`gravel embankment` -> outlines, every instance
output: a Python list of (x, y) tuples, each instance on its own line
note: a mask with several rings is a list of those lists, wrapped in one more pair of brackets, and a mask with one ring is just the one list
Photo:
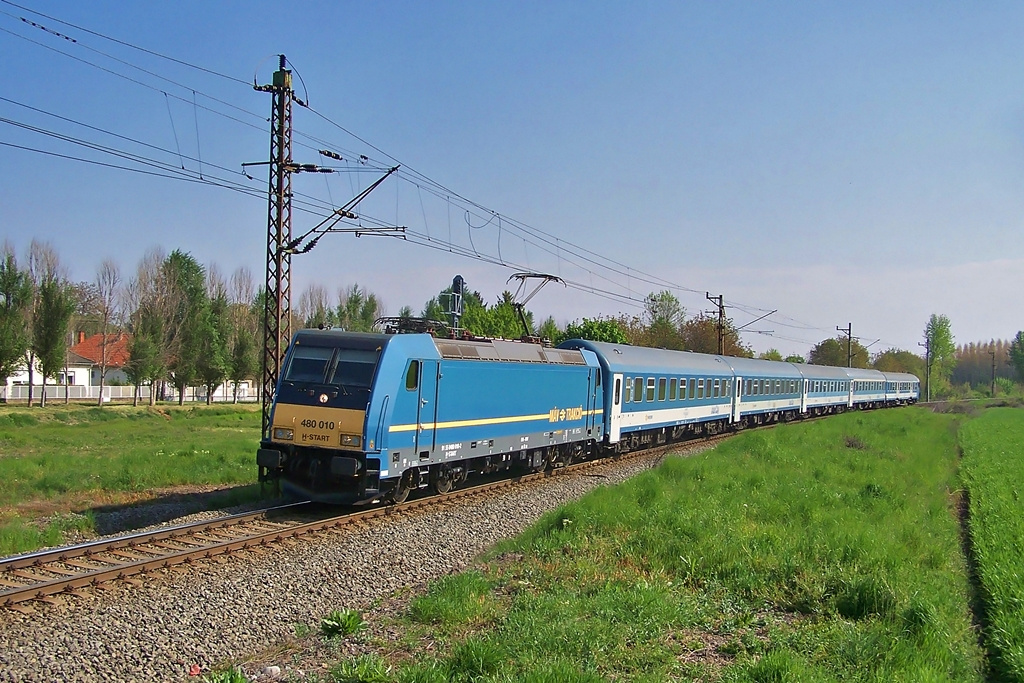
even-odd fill
[(603, 465), (583, 473), (554, 477), (538, 485), (508, 489), (452, 507), (423, 511), (414, 516), (370, 521), (365, 528), (308, 539), (261, 554), (253, 552), (232, 560), (146, 578), (141, 586), (121, 585), (55, 606), (40, 605), (32, 615), (0, 609), (0, 681), (150, 681), (187, 680), (192, 664), (206, 671), (220, 662), (245, 658), (294, 637), (296, 623), (315, 627), (329, 611), (346, 607), (365, 609), (376, 601), (466, 567), (475, 556), (498, 541), (516, 535), (549, 510), (600, 485), (620, 482), (651, 466), (651, 457)]

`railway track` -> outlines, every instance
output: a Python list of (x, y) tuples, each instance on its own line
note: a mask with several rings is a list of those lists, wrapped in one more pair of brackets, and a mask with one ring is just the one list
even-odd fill
[(489, 493), (499, 489), (637, 457), (654, 457), (656, 465), (671, 451), (686, 450), (689, 445), (714, 443), (726, 435), (638, 451), (612, 459), (593, 460), (544, 472), (518, 476), (459, 489), (450, 493), (413, 499), (397, 505), (385, 505), (304, 522), (275, 518), (303, 512), (310, 503), (297, 503), (190, 524), (27, 554), (0, 560), (0, 606), (29, 612), (28, 602), (59, 603), (59, 596), (84, 596), (87, 590), (117, 581), (139, 581), (132, 578), (150, 572), (217, 558), (237, 552), (287, 543), (294, 539), (386, 516), (400, 514)]

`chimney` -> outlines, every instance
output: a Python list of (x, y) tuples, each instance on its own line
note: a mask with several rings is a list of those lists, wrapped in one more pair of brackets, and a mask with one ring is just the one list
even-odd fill
[(85, 332), (80, 330), (78, 333), (78, 343), (80, 344), (84, 342), (85, 340)]

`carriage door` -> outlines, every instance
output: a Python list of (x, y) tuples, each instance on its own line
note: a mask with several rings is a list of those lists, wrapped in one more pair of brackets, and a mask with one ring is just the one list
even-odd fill
[(422, 453), (432, 454), (436, 447), (436, 426), (439, 390), (439, 362), (435, 360), (422, 360), (421, 365), (421, 371), (415, 449), (421, 460), (425, 459)]
[(733, 395), (733, 399), (732, 422), (737, 422), (740, 420), (741, 406), (741, 394), (743, 383), (743, 379), (737, 375), (734, 380), (735, 384)]
[(623, 376), (620, 374), (614, 374), (612, 380), (612, 386), (605, 389), (612, 392), (610, 404), (611, 413), (609, 417), (609, 443), (616, 443), (620, 440), (621, 419), (623, 388)]
[(595, 426), (599, 384), (601, 376), (599, 369), (591, 369), (589, 372), (589, 387), (588, 398), (586, 408), (586, 422), (587, 436), (593, 436)]

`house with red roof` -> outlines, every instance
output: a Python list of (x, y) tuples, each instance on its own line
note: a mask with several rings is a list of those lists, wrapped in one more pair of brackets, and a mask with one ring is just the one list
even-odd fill
[(114, 383), (128, 383), (128, 378), (124, 371), (130, 357), (129, 349), (130, 335), (123, 332), (116, 332), (105, 335), (101, 334), (95, 334), (87, 337), (84, 332), (78, 332), (77, 342), (69, 349), (70, 353), (89, 361), (91, 365), (88, 384), (95, 386), (100, 385), (100, 370), (106, 357), (106, 370), (104, 384), (108, 385)]

